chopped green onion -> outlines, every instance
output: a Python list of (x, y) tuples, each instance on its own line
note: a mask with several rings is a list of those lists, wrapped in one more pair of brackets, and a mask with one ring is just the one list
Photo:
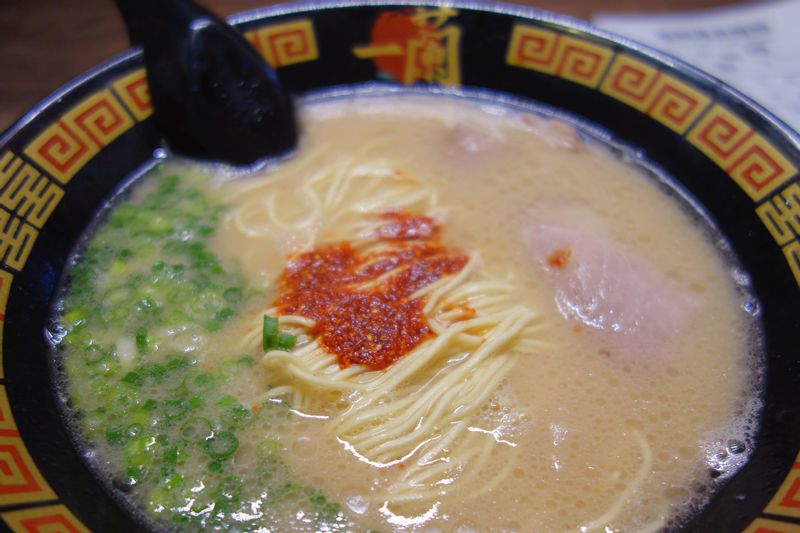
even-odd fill
[(149, 338), (146, 332), (140, 332), (136, 334), (135, 340), (138, 354), (145, 354), (147, 351), (149, 343)]
[(197, 442), (205, 441), (212, 436), (213, 432), (211, 423), (208, 419), (200, 417), (192, 417), (185, 422), (181, 427), (180, 432), (181, 436), (188, 441)]
[(235, 314), (235, 311), (229, 308), (224, 308), (216, 313), (215, 318), (216, 319), (221, 321), (226, 320), (231, 317)]
[[(137, 485), (151, 512), (190, 530), (219, 528), (252, 497), (239, 480), (239, 466), (229, 471), (248, 428), (257, 417), (282, 418), (291, 416), (288, 407), (267, 402), (251, 407), (230, 394), (234, 389), (226, 384), (259, 363), (257, 355), (236, 354), (212, 368), (187, 355), (170, 351), (167, 337), (178, 329), (193, 337), (225, 328), (253, 294), (239, 275), (228, 272), (210, 249), (210, 240), (224, 208), (206, 200), (201, 190), (175, 176), (159, 176), (158, 187), (145, 190), (144, 196), (111, 212), (111, 220), (93, 237), (81, 261), (70, 273), (70, 292), (64, 297), (64, 344), (73, 355), (65, 361), (70, 376), (77, 374), (89, 376), (91, 389), (72, 391), (71, 399), (85, 415), (81, 420), (86, 436), (102, 441), (120, 460), (114, 475), (128, 485)], [(271, 501), (286, 498), (304, 499), (320, 530), (344, 520), (335, 504), (295, 482), (281, 459), (281, 442), (268, 439), (258, 448), (254, 474), (264, 484), (257, 489)], [(299, 340), (274, 317), (264, 317), (264, 350), (293, 350)], [(198, 460), (205, 489), (196, 494), (181, 472), (181, 466)], [(127, 340), (121, 356), (112, 340), (123, 337)], [(215, 516), (200, 515), (210, 505)]]
[(130, 384), (136, 387), (140, 387), (144, 384), (145, 378), (139, 372), (133, 371), (129, 371), (122, 379), (123, 382)]
[(175, 490), (183, 484), (184, 480), (183, 476), (179, 474), (173, 474), (164, 481), (164, 488), (171, 490)]
[(73, 327), (77, 324), (83, 322), (86, 318), (88, 314), (86, 308), (76, 307), (64, 315), (65, 322)]
[(214, 497), (215, 510), (228, 511), (232, 511), (239, 505), (242, 491), (242, 483), (237, 477), (231, 476), (227, 476), (221, 480), (214, 492)]
[(121, 446), (127, 439), (127, 434), (124, 428), (120, 426), (114, 425), (110, 425), (106, 427), (105, 435), (107, 443), (111, 446)]
[(279, 336), (276, 348), (286, 351), (289, 351), (293, 349), (295, 345), (297, 340), (296, 336), (281, 332)]
[(106, 323), (110, 323), (121, 326), (124, 322), (126, 318), (130, 315), (130, 310), (124, 307), (113, 307), (109, 309), (105, 309), (101, 310), (101, 316), (102, 320)]
[(226, 301), (230, 303), (238, 303), (242, 298), (242, 290), (237, 287), (233, 287), (226, 290), (223, 295)]
[(162, 460), (165, 466), (174, 468), (178, 462), (178, 448), (173, 446), (165, 449), (163, 453)]
[(253, 412), (248, 408), (242, 405), (234, 405), (223, 412), (221, 416), (221, 421), (227, 426), (234, 429), (240, 428), (248, 424), (253, 418)]
[(165, 365), (165, 370), (176, 370), (188, 367), (193, 363), (187, 359), (178, 357), (175, 357), (168, 360)]
[(107, 356), (102, 349), (95, 345), (89, 345), (85, 350), (83, 356), (84, 361), (89, 365), (97, 363), (101, 361)]
[(275, 461), (279, 457), (281, 446), (280, 440), (272, 439), (266, 439), (256, 447), (256, 454), (259, 459), (267, 461)]
[(216, 319), (208, 322), (204, 325), (204, 328), (209, 332), (213, 332), (217, 331), (221, 329), (222, 325), (221, 321)]
[(316, 509), (317, 513), (316, 519), (318, 523), (331, 523), (335, 521), (337, 516), (341, 513), (341, 508), (338, 504), (329, 502), (321, 492), (317, 491), (307, 491), (309, 500)]
[(153, 410), (157, 407), (158, 403), (156, 400), (152, 399), (148, 399), (142, 404), (142, 408), (147, 411), (151, 411)]
[(123, 450), (123, 455), (128, 465), (144, 464), (148, 464), (152, 463), (154, 458), (151, 456), (150, 449), (155, 444), (155, 439), (145, 436), (138, 437), (135, 437), (126, 444)]
[(230, 395), (224, 395), (217, 400), (216, 404), (221, 407), (230, 407), (236, 405), (238, 401), (234, 396)]
[(187, 376), (187, 377), (184, 381), (184, 385), (189, 392), (195, 394), (210, 390), (214, 384), (214, 379), (210, 374), (204, 373), (197, 373), (199, 374)]
[(278, 322), (278, 318), (265, 315), (264, 319), (262, 335), (262, 347), (265, 352), (274, 349), (289, 351), (294, 348), (297, 338), (290, 334), (279, 332)]
[(147, 465), (140, 463), (135, 463), (127, 466), (126, 471), (126, 477), (125, 481), (127, 484), (132, 486), (142, 482), (145, 478), (147, 474), (148, 470)]
[(183, 285), (177, 285), (168, 289), (166, 293), (166, 298), (167, 302), (174, 304), (181, 304), (187, 302), (192, 296), (192, 291), (190, 287)]
[(156, 306), (155, 301), (151, 298), (147, 296), (143, 296), (137, 303), (138, 310), (143, 311), (148, 311), (153, 310)]
[(268, 504), (274, 504), (283, 500), (302, 496), (303, 492), (302, 488), (297, 482), (288, 482), (277, 488), (268, 496)]
[(141, 435), (144, 430), (143, 424), (138, 423), (132, 423), (126, 428), (126, 432), (127, 436), (133, 438)]
[(217, 461), (223, 460), (229, 458), (235, 453), (239, 446), (239, 442), (235, 434), (229, 431), (223, 431), (205, 440), (203, 444), (204, 451), (213, 459)]
[(189, 408), (192, 410), (202, 409), (205, 405), (205, 400), (201, 397), (196, 395), (196, 396), (191, 397), (188, 401)]
[(262, 338), (263, 351), (267, 351), (277, 346), (279, 338), (278, 324), (278, 320), (277, 318), (264, 315)]
[(172, 398), (164, 401), (165, 408), (164, 411), (167, 418), (172, 419), (180, 418), (188, 412), (189, 408), (189, 403), (181, 398)]
[(127, 265), (123, 261), (119, 260), (115, 260), (112, 264), (110, 270), (110, 274), (116, 276), (120, 276), (124, 271)]
[(149, 376), (159, 381), (165, 376), (168, 370), (167, 370), (166, 366), (157, 363), (145, 364), (138, 367), (141, 368), (143, 373), (145, 373)]

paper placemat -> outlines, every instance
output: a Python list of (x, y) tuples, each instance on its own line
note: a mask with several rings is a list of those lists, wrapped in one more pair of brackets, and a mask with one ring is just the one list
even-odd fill
[(600, 13), (593, 20), (600, 27), (628, 37), (672, 54), (704, 70), (728, 83), (760, 103), (795, 129), (800, 131), (800, 2), (792, 0), (762, 2), (709, 10), (664, 14), (626, 14)]

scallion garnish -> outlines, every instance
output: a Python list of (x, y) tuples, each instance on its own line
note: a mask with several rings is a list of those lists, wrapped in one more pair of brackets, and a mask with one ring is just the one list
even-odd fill
[(296, 343), (297, 338), (293, 335), (279, 331), (278, 322), (277, 318), (265, 315), (264, 319), (262, 335), (262, 343), (264, 352), (275, 349), (289, 351), (293, 349)]
[(206, 439), (203, 444), (204, 451), (213, 459), (217, 461), (225, 460), (232, 456), (239, 446), (239, 442), (236, 436), (231, 431), (223, 431), (212, 436)]
[(277, 348), (282, 350), (289, 351), (293, 349), (295, 345), (297, 340), (296, 336), (281, 332), (279, 336), (277, 344)]
[(263, 320), (262, 343), (263, 349), (265, 352), (277, 346), (279, 337), (278, 324), (278, 319), (276, 318), (265, 315)]

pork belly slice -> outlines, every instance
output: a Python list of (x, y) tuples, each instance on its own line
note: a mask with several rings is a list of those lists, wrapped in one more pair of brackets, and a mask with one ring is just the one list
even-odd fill
[(565, 319), (594, 332), (605, 349), (625, 356), (668, 357), (670, 342), (688, 326), (692, 310), (697, 304), (693, 296), (635, 251), (616, 241), (588, 216), (575, 223), (533, 221), (523, 229), (522, 239), (533, 259), (545, 272), (553, 291), (555, 305)]

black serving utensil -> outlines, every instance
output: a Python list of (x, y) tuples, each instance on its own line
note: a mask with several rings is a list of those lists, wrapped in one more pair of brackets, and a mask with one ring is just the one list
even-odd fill
[(249, 165), (265, 158), (282, 154), (294, 148), (297, 143), (297, 128), (292, 100), (273, 70), (238, 32), (226, 23), (190, 0), (115, 0), (125, 21), (132, 44), (142, 46), (156, 122), (169, 147), (176, 153), (201, 160), (216, 160), (237, 165)]

